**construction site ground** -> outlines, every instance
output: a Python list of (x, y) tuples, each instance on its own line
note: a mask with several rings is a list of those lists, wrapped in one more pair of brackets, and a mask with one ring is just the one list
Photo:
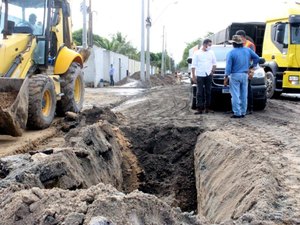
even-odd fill
[(26, 131), (22, 137), (0, 136), (0, 225), (16, 224), (63, 224), (67, 225), (142, 224), (168, 225), (179, 224), (300, 224), (300, 98), (296, 95), (286, 95), (278, 99), (269, 99), (265, 110), (259, 111), (240, 119), (232, 119), (228, 109), (219, 109), (213, 113), (195, 115), (190, 106), (191, 98), (191, 85), (187, 82), (179, 82), (172, 76), (151, 78), (151, 87), (144, 88), (142, 83), (134, 77), (128, 78), (115, 87), (95, 88), (86, 88), (84, 108), (80, 114), (69, 114), (65, 117), (56, 118), (51, 128), (40, 131)]

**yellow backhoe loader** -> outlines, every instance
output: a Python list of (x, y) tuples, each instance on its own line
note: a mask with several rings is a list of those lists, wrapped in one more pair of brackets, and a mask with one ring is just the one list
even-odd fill
[(82, 109), (84, 94), (84, 84), (82, 68), (84, 59), (73, 44), (71, 30), (71, 15), (69, 2), (65, 0), (0, 0), (0, 28), (2, 38), (0, 44), (0, 134), (5, 134), (13, 136), (21, 136), (24, 129), (44, 129), (51, 125), (55, 115), (64, 115), (66, 111), (78, 112)]

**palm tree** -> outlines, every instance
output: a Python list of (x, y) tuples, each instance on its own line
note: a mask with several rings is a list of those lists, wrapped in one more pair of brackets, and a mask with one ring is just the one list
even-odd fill
[[(127, 37), (122, 35), (120, 32), (115, 33), (117, 34), (112, 35), (112, 39), (111, 41), (106, 38), (101, 37), (98, 35), (93, 35), (94, 44), (98, 47), (104, 48), (104, 49), (118, 53), (128, 56), (130, 58), (137, 60), (139, 59), (139, 55), (136, 48), (133, 47), (131, 43), (126, 40)], [(82, 45), (82, 29), (79, 30), (74, 32), (73, 33), (73, 39), (76, 45)]]

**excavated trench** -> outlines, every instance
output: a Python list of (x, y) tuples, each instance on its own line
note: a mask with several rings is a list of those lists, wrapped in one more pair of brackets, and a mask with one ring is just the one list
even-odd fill
[[(156, 196), (173, 207), (177, 207), (186, 212), (197, 212), (197, 194), (194, 167), (194, 150), (198, 136), (201, 131), (198, 127), (177, 127), (173, 125), (148, 127), (122, 126), (117, 119), (123, 116), (113, 113), (108, 109), (94, 108), (84, 112), (78, 117), (65, 118), (60, 124), (58, 137), (63, 135), (64, 139), (48, 140), (25, 154), (4, 157), (0, 159), (0, 191), (13, 189), (22, 190), (29, 190), (37, 187), (46, 192), (56, 188), (73, 191), (90, 188), (100, 183), (109, 184), (116, 188), (117, 190), (128, 194), (135, 190), (139, 190)], [(35, 212), (28, 212), (20, 217), (20, 221), (32, 215), (40, 213), (38, 208)], [(51, 143), (56, 142), (54, 146), (58, 145), (57, 140), (63, 141), (57, 147), (51, 147)], [(18, 209), (17, 205), (12, 206), (0, 204), (1, 207), (10, 207)]]
[[(60, 124), (58, 136), (63, 138), (50, 139), (46, 142), (37, 146), (28, 153), (0, 158), (0, 214), (0, 218), (5, 216), (4, 224), (33, 224), (40, 218), (50, 212), (55, 221), (64, 221), (69, 212), (63, 207), (69, 207), (71, 212), (80, 204), (86, 205), (83, 210), (78, 208), (78, 213), (84, 212), (84, 220), (88, 221), (92, 215), (105, 215), (109, 218), (117, 219), (110, 206), (119, 211), (115, 205), (117, 200), (123, 217), (127, 217), (128, 198), (134, 198), (130, 209), (135, 217), (141, 218), (149, 212), (155, 217), (161, 216), (160, 224), (179, 224), (179, 217), (186, 216), (189, 222), (181, 224), (199, 224), (194, 217), (203, 216), (212, 223), (216, 224), (233, 220), (239, 224), (269, 220), (285, 221), (284, 218), (278, 218), (278, 206), (284, 207), (283, 199), (275, 193), (281, 190), (275, 172), (271, 177), (269, 172), (273, 169), (266, 156), (259, 154), (261, 148), (268, 149), (268, 142), (262, 142), (247, 151), (247, 144), (242, 146), (233, 129), (230, 133), (227, 129), (206, 130), (200, 126), (183, 126), (166, 123), (148, 126), (126, 125), (121, 120), (126, 118), (121, 114), (112, 112), (109, 108), (95, 108), (85, 111), (80, 115), (75, 115), (65, 118)], [(247, 143), (249, 130), (239, 130), (240, 138)], [(164, 208), (170, 206), (182, 209), (174, 214), (169, 211), (159, 212)], [(106, 204), (99, 203), (91, 195), (95, 190)], [(40, 201), (35, 197), (30, 197), (31, 191), (36, 192), (38, 187), (44, 194), (38, 194)], [(152, 195), (136, 194), (135, 189)], [(24, 210), (24, 204), (30, 205), (30, 210)], [(60, 208), (48, 210), (52, 205)], [(12, 218), (18, 218), (18, 223), (13, 222)], [(163, 201), (159, 203), (153, 195), (157, 197)], [(276, 208), (268, 203), (276, 202)], [(161, 208), (157, 208), (156, 204), (164, 204)], [(55, 194), (54, 199), (46, 197)], [(136, 215), (137, 210), (142, 210), (139, 215)], [(141, 222), (135, 224), (153, 224)], [(76, 199), (71, 201), (69, 195)], [(55, 143), (55, 147), (51, 147), (51, 143)], [(19, 197), (23, 200), (14, 200)], [(261, 213), (263, 208), (265, 213)]]
[[(182, 211), (193, 212), (197, 212), (197, 195), (194, 165), (194, 149), (196, 145), (197, 138), (201, 131), (199, 127), (175, 127), (173, 124), (168, 126), (138, 127), (135, 126), (119, 128), (122, 132), (117, 134), (120, 145), (128, 147), (127, 151), (123, 151), (121, 164), (123, 181), (121, 187), (116, 186), (116, 188), (126, 193), (128, 193), (136, 189), (146, 193), (152, 194), (162, 199), (170, 205), (174, 207), (180, 207)], [(105, 120), (112, 124), (116, 124), (118, 120), (118, 116), (108, 111), (102, 109), (94, 108), (84, 113), (85, 124), (91, 125), (100, 120)], [(113, 151), (106, 151), (100, 155), (106, 161), (110, 161), (113, 157)], [(90, 147), (95, 145), (96, 138), (87, 138), (83, 141)], [(105, 138), (109, 141), (113, 135), (106, 135)], [(123, 138), (127, 139), (124, 142)], [(73, 127), (74, 121), (71, 125)]]
[(198, 136), (200, 132), (199, 127), (175, 127), (172, 125), (162, 127), (158, 126), (154, 127), (125, 127), (121, 129), (132, 145), (132, 151), (137, 157), (138, 163), (142, 170), (138, 177), (140, 183), (138, 189), (146, 193), (153, 194), (162, 199), (170, 205), (174, 207), (180, 207), (181, 210), (190, 212), (197, 210), (197, 192), (195, 184), (194, 161), (194, 150)]

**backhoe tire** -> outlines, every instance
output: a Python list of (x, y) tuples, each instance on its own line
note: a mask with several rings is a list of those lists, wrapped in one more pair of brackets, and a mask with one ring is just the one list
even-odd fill
[(84, 97), (84, 91), (85, 93), (83, 74), (82, 70), (79, 64), (73, 62), (66, 73), (62, 75), (61, 76), (61, 91), (64, 95), (62, 96), (60, 101), (57, 102), (57, 114), (61, 116), (64, 116), (66, 112), (70, 111), (73, 112), (78, 113), (82, 109)]
[(39, 75), (32, 76), (29, 80), (29, 95), (28, 116), (27, 127), (31, 129), (44, 129), (50, 126), (53, 120), (55, 115), (56, 105), (56, 94), (54, 84), (51, 78), (46, 75), (39, 74)]

